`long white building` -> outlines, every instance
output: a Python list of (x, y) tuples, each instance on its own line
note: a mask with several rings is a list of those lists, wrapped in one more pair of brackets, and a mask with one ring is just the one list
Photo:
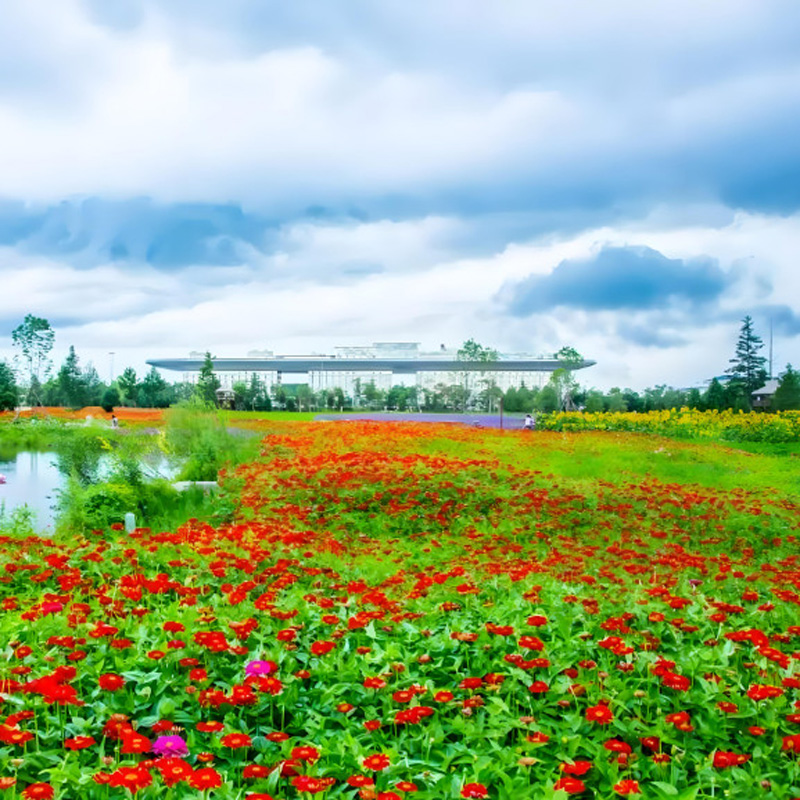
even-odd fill
[[(400, 342), (379, 342), (365, 347), (336, 347), (333, 354), (289, 355), (276, 355), (270, 351), (253, 351), (246, 357), (222, 357), (214, 359), (214, 369), (224, 388), (230, 388), (238, 381), (249, 382), (254, 373), (269, 386), (285, 383), (307, 383), (313, 391), (337, 388), (352, 396), (360, 388), (371, 382), (379, 389), (388, 390), (394, 384), (416, 385), (422, 389), (431, 389), (440, 384), (494, 385), (503, 390), (524, 385), (530, 388), (544, 385), (555, 370), (565, 365), (558, 358), (518, 353), (499, 354), (497, 359), (489, 364), (459, 360), (457, 350), (442, 348), (432, 352), (420, 351), (418, 343)], [(146, 363), (157, 368), (183, 373), (185, 380), (195, 382), (204, 360), (203, 354), (194, 351), (188, 358), (149, 359)], [(585, 359), (571, 369), (580, 369), (595, 365), (595, 361)]]

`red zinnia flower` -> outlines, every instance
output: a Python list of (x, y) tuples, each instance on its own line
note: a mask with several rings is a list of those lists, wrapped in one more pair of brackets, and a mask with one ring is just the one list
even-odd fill
[(234, 749), (249, 747), (252, 743), (252, 739), (249, 735), (242, 733), (231, 733), (221, 738), (220, 742), (224, 747), (228, 747)]
[(22, 792), (22, 796), (27, 800), (50, 800), (54, 795), (54, 788), (48, 783), (34, 783), (26, 787)]
[(554, 789), (564, 791), (569, 794), (577, 794), (583, 792), (586, 788), (584, 783), (580, 779), (571, 777), (565, 777), (558, 780), (554, 785)]
[(480, 799), (488, 797), (488, 791), (485, 785), (478, 783), (468, 783), (463, 786), (460, 793), (462, 798), (475, 798)]
[(259, 764), (248, 764), (243, 771), (243, 778), (248, 779), (259, 779), (268, 777), (271, 772), (271, 769), (265, 765)]
[(112, 673), (107, 673), (100, 676), (98, 680), (98, 684), (101, 689), (108, 691), (117, 691), (123, 688), (125, 684), (125, 680), (122, 676)]
[(589, 722), (595, 722), (601, 725), (609, 724), (614, 718), (613, 714), (607, 705), (599, 704), (599, 705), (587, 708), (585, 716)]
[(64, 745), (67, 749), (78, 750), (86, 748), (96, 744), (96, 740), (90, 736), (77, 736), (64, 741)]
[(587, 773), (592, 767), (592, 763), (587, 761), (580, 760), (572, 763), (560, 763), (560, 770), (569, 775), (581, 776)]
[(391, 762), (388, 756), (384, 754), (371, 754), (364, 759), (363, 764), (364, 769), (379, 771), (387, 768)]
[(292, 749), (291, 754), (291, 758), (298, 761), (305, 761), (312, 764), (318, 760), (320, 756), (319, 750), (311, 746), (299, 746)]
[(623, 795), (640, 794), (641, 792), (639, 786), (638, 781), (630, 779), (624, 779), (613, 786), (614, 791), (619, 794)]
[(201, 791), (208, 789), (221, 787), (222, 783), (221, 775), (213, 768), (208, 767), (195, 770), (188, 780), (191, 787)]
[(148, 786), (153, 782), (150, 774), (147, 770), (140, 767), (121, 767), (110, 775), (109, 785), (116, 787), (125, 787), (133, 794)]

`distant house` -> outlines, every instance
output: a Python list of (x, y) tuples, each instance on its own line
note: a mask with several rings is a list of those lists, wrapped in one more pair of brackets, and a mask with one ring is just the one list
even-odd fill
[(751, 405), (753, 409), (770, 409), (773, 397), (778, 387), (779, 383), (778, 379), (770, 379), (761, 387), (751, 393)]

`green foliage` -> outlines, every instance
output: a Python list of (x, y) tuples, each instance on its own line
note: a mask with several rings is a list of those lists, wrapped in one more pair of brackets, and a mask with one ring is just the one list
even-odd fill
[(22, 359), (25, 363), (29, 382), (29, 389), (32, 395), (32, 404), (38, 404), (38, 392), (42, 379), (47, 377), (50, 369), (49, 354), (53, 348), (55, 335), (48, 321), (28, 313), (22, 323), (12, 331), (12, 344), (20, 350)]
[(6, 361), (0, 361), (0, 411), (12, 410), (16, 407), (18, 400), (18, 389), (14, 373)]
[(65, 477), (75, 479), (80, 485), (88, 485), (98, 482), (99, 476), (100, 458), (104, 448), (103, 442), (98, 436), (97, 430), (91, 427), (67, 428), (63, 426), (54, 430), (58, 433), (55, 439), (58, 469)]
[(63, 404), (73, 408), (83, 408), (86, 404), (87, 388), (82, 378), (78, 357), (75, 352), (74, 346), (70, 346), (68, 354), (62, 366), (59, 371), (57, 380), (60, 394)]
[(19, 506), (10, 511), (6, 511), (5, 504), (0, 501), (0, 535), (19, 538), (34, 535), (36, 531), (35, 522), (35, 513), (26, 505)]
[(135, 371), (132, 367), (127, 367), (119, 377), (116, 382), (122, 397), (122, 404), (130, 406), (135, 406), (137, 401), (138, 385), (137, 375)]
[(752, 317), (748, 315), (743, 319), (736, 347), (734, 358), (730, 359), (731, 366), (725, 371), (731, 375), (731, 383), (736, 388), (740, 388), (743, 401), (740, 399), (737, 404), (730, 406), (735, 408), (744, 403), (743, 408), (749, 408), (750, 394), (757, 389), (764, 385), (767, 375), (765, 368), (766, 358), (758, 354), (763, 347), (763, 342), (754, 332)]
[(133, 487), (123, 483), (104, 482), (86, 487), (81, 496), (81, 507), (83, 518), (83, 527), (90, 529), (107, 529), (111, 524), (123, 522), (126, 513), (134, 511), (138, 504), (137, 494)]
[(536, 400), (536, 409), (541, 412), (548, 413), (555, 411), (560, 407), (560, 399), (557, 390), (552, 384), (549, 383), (539, 391)]
[(796, 410), (800, 409), (800, 374), (792, 368), (791, 364), (787, 364), (786, 371), (781, 375), (779, 383), (772, 402), (772, 407), (776, 410)]
[(179, 476), (179, 480), (204, 481), (215, 481), (220, 469), (227, 463), (236, 462), (253, 449), (248, 437), (234, 434), (226, 429), (224, 416), (198, 398), (173, 406), (166, 414), (165, 448), (168, 453), (184, 460)]
[(120, 405), (121, 401), (119, 390), (116, 387), (112, 386), (105, 389), (101, 401), (101, 407), (107, 412), (112, 412), (115, 407)]
[(200, 369), (195, 391), (198, 398), (205, 403), (211, 405), (216, 405), (217, 399), (216, 393), (221, 385), (220, 381), (214, 370), (213, 358), (209, 352), (206, 351), (203, 364)]
[(138, 387), (137, 398), (137, 406), (145, 408), (165, 408), (170, 406), (174, 396), (171, 387), (167, 382), (160, 374), (155, 367), (152, 367)]

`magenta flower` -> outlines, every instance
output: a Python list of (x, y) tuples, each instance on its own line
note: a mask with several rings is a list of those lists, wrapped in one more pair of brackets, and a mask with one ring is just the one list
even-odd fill
[(167, 758), (172, 757), (182, 757), (188, 755), (188, 749), (187, 744), (180, 736), (174, 735), (159, 736), (152, 745), (152, 752), (159, 756)]
[(276, 663), (272, 661), (260, 660), (256, 660), (248, 663), (245, 668), (246, 675), (250, 677), (256, 677), (268, 675), (277, 671), (278, 668)]

